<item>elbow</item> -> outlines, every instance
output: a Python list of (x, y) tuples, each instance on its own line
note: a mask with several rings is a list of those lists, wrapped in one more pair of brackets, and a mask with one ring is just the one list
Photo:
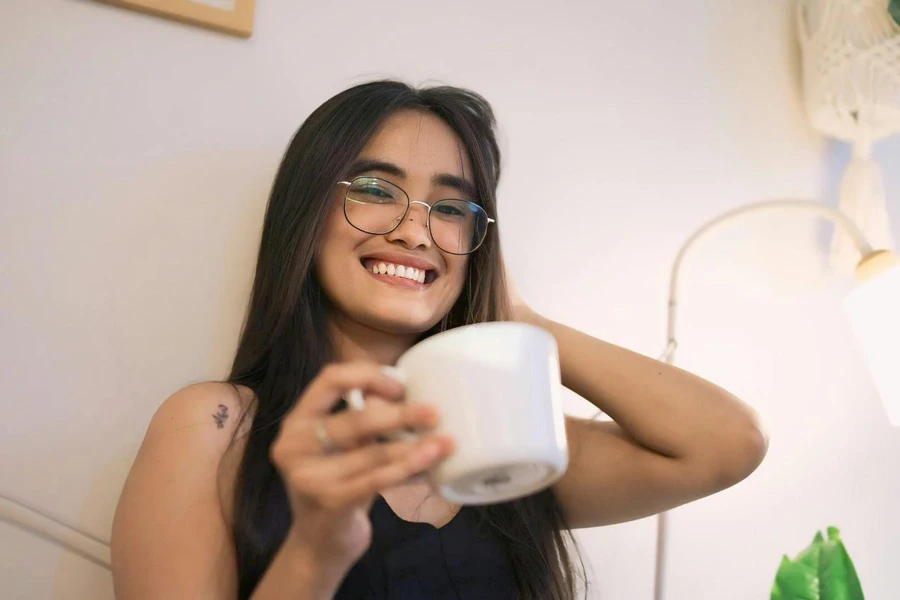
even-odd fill
[(747, 427), (741, 438), (740, 444), (740, 453), (743, 457), (737, 475), (741, 481), (747, 477), (757, 469), (763, 461), (768, 452), (769, 442), (769, 437), (765, 430), (755, 418), (753, 423)]
[(741, 407), (747, 409), (731, 413), (727, 418), (716, 419), (718, 425), (699, 437), (706, 440), (697, 452), (693, 467), (697, 485), (704, 495), (718, 492), (735, 485), (747, 478), (761, 465), (767, 453), (769, 445), (769, 436), (755, 412), (748, 407)]
[(756, 415), (751, 415), (744, 424), (735, 428), (724, 442), (725, 451), (720, 454), (722, 459), (718, 466), (715, 487), (722, 489), (735, 485), (750, 476), (762, 463), (767, 453), (769, 444), (769, 437)]

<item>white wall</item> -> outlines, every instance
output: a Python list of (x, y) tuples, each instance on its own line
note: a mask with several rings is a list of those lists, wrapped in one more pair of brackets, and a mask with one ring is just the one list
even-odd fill
[[(147, 423), (164, 397), (186, 383), (225, 375), (234, 348), (250, 279), (267, 190), (290, 134), (317, 104), (348, 85), (378, 76), (397, 76), (414, 83), (437, 81), (471, 87), (491, 99), (500, 120), (505, 157), (500, 218), (507, 253), (522, 292), (539, 311), (650, 356), (662, 350), (668, 268), (681, 241), (703, 221), (740, 203), (780, 196), (817, 196), (831, 203), (846, 151), (812, 133), (801, 110), (790, 4), (780, 0), (651, 2), (457, 2), (445, 7), (411, 1), (326, 3), (259, 1), (255, 35), (247, 42), (83, 0), (4, 0), (0, 5), (0, 376), (4, 389), (0, 427), (0, 490), (107, 539), (116, 498)], [(818, 529), (833, 523), (842, 529), (869, 598), (882, 599), (900, 595), (895, 549), (900, 529), (894, 510), (900, 498), (900, 433), (889, 428), (839, 310), (846, 281), (823, 266), (827, 229), (799, 217), (762, 217), (725, 230), (698, 247), (685, 269), (680, 364), (735, 391), (759, 409), (772, 431), (772, 451), (757, 473), (737, 488), (673, 512), (667, 599), (765, 598), (782, 553), (795, 554)], [(98, 567), (0, 523), (0, 588), (12, 598), (112, 598), (108, 577)], [(654, 521), (644, 521), (586, 532), (581, 536), (599, 597), (614, 600), (649, 600), (652, 592)], [(898, 142), (878, 148), (889, 178), (895, 233), (900, 233)], [(572, 411), (588, 411), (573, 398)]]

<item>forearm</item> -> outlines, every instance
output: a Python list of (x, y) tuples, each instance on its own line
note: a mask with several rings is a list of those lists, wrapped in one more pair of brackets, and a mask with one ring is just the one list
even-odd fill
[(337, 566), (324, 565), (320, 562), (313, 551), (297, 541), (289, 533), (253, 594), (251, 600), (329, 600), (333, 598), (347, 570)]
[(754, 412), (731, 394), (708, 381), (675, 367), (592, 337), (529, 311), (524, 319), (549, 331), (556, 338), (559, 348), (563, 384), (589, 401), (611, 417), (635, 441), (653, 451), (674, 458), (708, 458), (736, 447), (735, 441), (754, 443), (754, 438), (765, 445)]

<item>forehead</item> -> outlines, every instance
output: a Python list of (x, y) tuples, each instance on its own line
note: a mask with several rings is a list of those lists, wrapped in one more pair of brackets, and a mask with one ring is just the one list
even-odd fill
[(393, 163), (405, 170), (410, 176), (421, 175), (430, 176), (435, 173), (444, 173), (466, 177), (471, 177), (472, 169), (470, 160), (461, 139), (444, 121), (435, 115), (423, 110), (402, 110), (390, 116), (368, 142), (361, 153), (361, 157), (380, 160)]

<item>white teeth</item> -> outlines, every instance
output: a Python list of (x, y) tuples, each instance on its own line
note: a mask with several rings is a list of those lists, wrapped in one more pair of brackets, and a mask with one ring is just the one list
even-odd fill
[(390, 263), (378, 262), (380, 263), (373, 263), (370, 271), (374, 274), (385, 274), (404, 278), (421, 283), (425, 283), (426, 274), (426, 270), (402, 265), (397, 265)]

